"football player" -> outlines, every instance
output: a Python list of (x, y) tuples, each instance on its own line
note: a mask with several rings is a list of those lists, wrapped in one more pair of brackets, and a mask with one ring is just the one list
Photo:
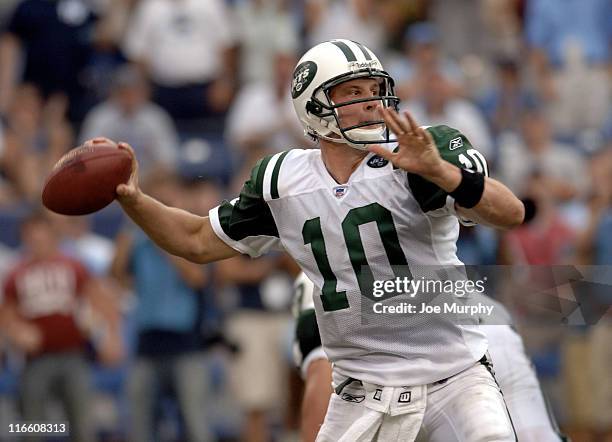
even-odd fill
[[(368, 321), (361, 318), (372, 302), (371, 280), (389, 280), (427, 265), (447, 266), (462, 265), (455, 253), (460, 218), (505, 229), (521, 224), (524, 216), (523, 204), (501, 183), (488, 177), (485, 160), (461, 132), (446, 126), (420, 128), (408, 113), (398, 114), (393, 81), (369, 48), (350, 40), (333, 40), (316, 45), (301, 58), (294, 72), (291, 92), (296, 112), (308, 135), (318, 140), (320, 149), (291, 149), (259, 160), (237, 199), (223, 202), (204, 218), (164, 205), (140, 191), (135, 156), (130, 181), (117, 187), (118, 200), (127, 214), (164, 250), (202, 264), (243, 253), (256, 257), (275, 247), (286, 250), (315, 284), (315, 305), (323, 344), (334, 367), (333, 379), (338, 394), (333, 395), (318, 441), (394, 440), (413, 441), (422, 427), (429, 440), (511, 441), (516, 438), (501, 394), (491, 374), (481, 362), (486, 352), (486, 336), (474, 326), (457, 324), (450, 315), (426, 316), (412, 323), (393, 321), (385, 315), (369, 315)], [(366, 399), (358, 405), (341, 400), (340, 393), (361, 384), (367, 391)], [(133, 153), (128, 145), (120, 142), (119, 147)]]
[[(481, 315), (480, 320), (481, 326), (487, 337), (489, 344), (488, 350), (494, 367), (494, 375), (503, 393), (518, 439), (522, 442), (558, 442), (566, 440), (559, 432), (556, 422), (549, 412), (532, 365), (525, 351), (522, 339), (512, 326), (512, 319), (508, 311), (500, 304), (487, 296), (473, 292), (474, 299), (494, 307), (495, 315)], [(321, 343), (314, 307), (313, 295), (314, 285), (303, 272), (296, 278), (293, 308), (293, 313), (296, 320), (296, 331), (294, 345), (294, 359), (305, 383), (305, 387), (302, 405), (301, 438), (303, 442), (314, 441), (322, 423), (331, 393), (331, 365), (327, 359)], [(363, 396), (363, 392), (359, 394), (342, 393), (341, 399), (348, 402), (359, 402)]]

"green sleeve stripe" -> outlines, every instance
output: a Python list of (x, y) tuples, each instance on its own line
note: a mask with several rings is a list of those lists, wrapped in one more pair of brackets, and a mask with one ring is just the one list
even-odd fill
[(258, 195), (263, 195), (263, 184), (265, 172), (266, 168), (272, 157), (273, 156), (266, 156), (260, 160), (257, 166), (253, 169), (253, 174), (256, 174), (255, 181), (255, 190)]
[(279, 196), (278, 189), (278, 178), (281, 166), (282, 163), (285, 157), (290, 151), (285, 151), (278, 158), (274, 167), (271, 179), (271, 198), (276, 200)]

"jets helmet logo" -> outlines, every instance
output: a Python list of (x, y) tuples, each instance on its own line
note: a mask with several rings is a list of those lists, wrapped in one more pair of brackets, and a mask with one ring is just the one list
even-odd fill
[(310, 84), (314, 78), (317, 71), (317, 64), (311, 61), (307, 61), (298, 65), (295, 70), (293, 75), (292, 88), (292, 98), (294, 99), (300, 96), (304, 91)]

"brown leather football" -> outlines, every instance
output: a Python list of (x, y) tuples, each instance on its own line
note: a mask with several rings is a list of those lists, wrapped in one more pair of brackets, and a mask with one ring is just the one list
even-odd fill
[(128, 182), (131, 172), (131, 157), (128, 152), (108, 143), (98, 143), (85, 145), (74, 149), (65, 154), (54, 166), (45, 183), (42, 195), (43, 204), (49, 209), (57, 213), (67, 215), (86, 215), (97, 211), (109, 205), (115, 198), (117, 185)]

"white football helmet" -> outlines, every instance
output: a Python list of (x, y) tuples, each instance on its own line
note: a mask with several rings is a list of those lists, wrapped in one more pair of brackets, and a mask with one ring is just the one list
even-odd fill
[[(391, 139), (390, 134), (383, 120), (370, 121), (347, 127), (342, 127), (337, 109), (358, 102), (380, 101), (383, 106), (396, 108), (400, 100), (394, 94), (394, 81), (383, 69), (381, 63), (373, 53), (362, 44), (350, 40), (338, 39), (318, 44), (309, 50), (299, 61), (294, 71), (291, 94), (297, 115), (305, 129), (306, 134), (315, 139), (323, 139), (334, 142), (347, 144), (361, 150), (366, 150), (368, 144), (395, 143), (397, 139)], [(378, 96), (357, 99), (335, 104), (330, 97), (330, 92), (333, 87), (343, 82), (359, 78), (377, 78), (380, 84), (380, 92)]]

